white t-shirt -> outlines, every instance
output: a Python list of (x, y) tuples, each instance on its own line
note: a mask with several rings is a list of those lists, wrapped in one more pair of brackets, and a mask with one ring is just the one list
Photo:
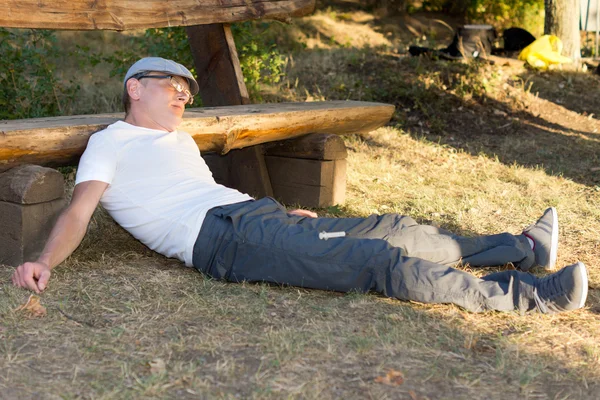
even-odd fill
[(81, 158), (77, 172), (76, 184), (92, 180), (98, 180), (109, 184), (100, 201), (102, 205), (120, 225), (148, 247), (168, 257), (176, 257), (192, 267), (193, 248), (207, 211), (213, 207), (241, 202), (252, 199), (252, 197), (216, 183), (195, 142), (188, 133), (175, 131), (171, 132), (143, 128), (119, 121), (92, 135)]

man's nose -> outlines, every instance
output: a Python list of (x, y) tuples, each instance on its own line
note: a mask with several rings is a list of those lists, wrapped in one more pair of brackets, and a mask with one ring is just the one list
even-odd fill
[(189, 102), (190, 98), (191, 98), (191, 94), (187, 92), (183, 91), (185, 92), (178, 92), (177, 98), (179, 98), (177, 99), (185, 102), (185, 103)]

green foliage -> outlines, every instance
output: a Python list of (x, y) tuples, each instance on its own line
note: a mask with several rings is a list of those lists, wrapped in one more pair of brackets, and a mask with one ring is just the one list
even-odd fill
[(184, 28), (180, 27), (172, 28), (153, 28), (147, 29), (143, 35), (138, 37), (132, 35), (126, 50), (119, 50), (110, 55), (106, 56), (95, 54), (97, 58), (112, 65), (110, 76), (114, 76), (123, 77), (130, 66), (136, 61), (142, 57), (151, 56), (161, 57), (174, 60), (186, 66), (195, 74), (194, 65), (188, 42), (186, 33)]
[(236, 46), (240, 60), (240, 64), (243, 72), (246, 85), (251, 96), (260, 99), (260, 83), (273, 84), (280, 82), (281, 78), (283, 77), (287, 61), (285, 57), (279, 53), (274, 43), (269, 43), (263, 38), (269, 26), (266, 22), (258, 24), (251, 22), (244, 22), (232, 25), (232, 31), (236, 40)]
[(463, 16), (469, 21), (473, 23), (487, 23), (499, 28), (507, 28), (513, 26), (524, 28), (531, 32), (536, 36), (540, 36), (543, 29), (543, 22), (544, 0), (459, 0), (455, 1), (449, 0), (427, 0), (423, 1), (408, 1), (406, 9), (410, 12), (425, 11), (444, 12), (452, 15)]
[(507, 28), (511, 26), (516, 26), (524, 28), (532, 32), (534, 35), (539, 36), (542, 32), (537, 32), (541, 27), (543, 30), (543, 22), (544, 0), (504, 0), (500, 1), (490, 0), (471, 0), (470, 5), (467, 10), (467, 18), (472, 21), (489, 23), (497, 27)]
[(511, 26), (523, 27), (538, 36), (540, 28), (544, 7), (544, 0), (365, 0), (360, 2), (360, 7), (371, 12), (377, 9), (384, 9), (390, 14), (406, 12), (412, 13), (421, 11), (432, 12), (441, 12), (452, 15), (466, 17), (468, 21), (479, 23), (489, 23), (498, 28), (507, 28)]
[[(194, 65), (185, 29), (181, 27), (173, 28), (149, 29), (142, 36), (131, 36), (125, 50), (120, 50), (108, 55), (98, 53), (88, 46), (77, 46), (75, 50), (67, 54), (57, 43), (56, 35), (50, 30), (9, 30), (0, 28), (0, 111), (0, 120), (62, 115), (70, 112), (78, 98), (80, 86), (72, 80), (62, 78), (56, 66), (57, 61), (67, 59), (78, 66), (80, 70), (88, 70), (101, 63), (107, 63), (112, 67), (110, 76), (123, 77), (130, 65), (141, 57), (148, 56), (158, 56), (175, 60), (189, 67)], [(255, 100), (260, 100), (260, 83), (272, 84), (279, 82), (284, 72), (286, 60), (277, 50), (274, 44), (267, 43), (263, 35), (269, 24), (246, 22), (232, 26), (244, 78), (251, 97)], [(190, 68), (195, 75), (194, 68)]]
[[(284, 73), (286, 62), (285, 58), (278, 52), (274, 44), (265, 43), (264, 34), (269, 25), (265, 23), (258, 24), (251, 22), (244, 22), (232, 25), (232, 30), (236, 43), (236, 47), (245, 82), (251, 97), (256, 100), (260, 100), (260, 83), (271, 84), (279, 82)], [(142, 38), (132, 38), (131, 45), (127, 51), (119, 51), (102, 59), (114, 66), (110, 75), (124, 76), (128, 67), (142, 56), (157, 56), (175, 60), (190, 68), (191, 72), (197, 76), (185, 29), (184, 27), (176, 27), (172, 28), (154, 28), (146, 30)]]
[(72, 82), (62, 82), (57, 76), (54, 60), (62, 56), (56, 43), (56, 39), (51, 31), (43, 30), (9, 30), (0, 28), (0, 86), (0, 119), (15, 119), (61, 115), (75, 99), (79, 86)]

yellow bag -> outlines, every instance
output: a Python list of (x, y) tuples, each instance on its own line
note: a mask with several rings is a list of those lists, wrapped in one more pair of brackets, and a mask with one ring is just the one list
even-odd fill
[(519, 56), (519, 60), (525, 61), (534, 68), (544, 70), (548, 69), (552, 65), (573, 62), (570, 58), (561, 55), (563, 45), (560, 39), (554, 35), (544, 35), (536, 40), (528, 46), (522, 50)]

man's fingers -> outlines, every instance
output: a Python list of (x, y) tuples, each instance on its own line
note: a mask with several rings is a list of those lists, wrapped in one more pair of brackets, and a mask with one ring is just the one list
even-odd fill
[(33, 274), (26, 274), (23, 278), (24, 285), (22, 285), (22, 286), (38, 293), (40, 292), (34, 278), (33, 279)]
[(39, 293), (46, 288), (51, 275), (51, 270), (46, 264), (39, 262), (33, 262), (31, 263), (26, 263), (17, 267), (12, 276), (13, 285), (31, 290), (37, 293)]
[(316, 213), (308, 210), (298, 209), (290, 211), (289, 210), (288, 214), (305, 217), (317, 218), (318, 216)]
[(38, 280), (37, 285), (39, 291), (43, 291), (46, 287), (50, 277), (51, 273), (49, 270), (44, 270), (41, 274)]
[[(14, 285), (16, 286), (25, 288), (33, 291), (37, 293), (40, 293), (37, 280), (43, 273), (39, 274), (36, 270), (35, 265), (29, 263), (25, 263), (17, 268), (13, 274), (12, 279)], [(49, 278), (49, 275), (43, 279), (45, 279), (44, 286), (45, 287)], [(41, 275), (38, 277), (37, 275)]]

